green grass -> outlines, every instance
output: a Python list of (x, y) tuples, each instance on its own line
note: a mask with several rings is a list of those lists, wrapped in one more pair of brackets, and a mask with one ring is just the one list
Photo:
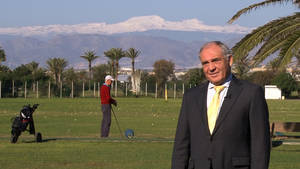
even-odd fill
[(299, 169), (300, 167), (300, 163), (299, 159), (300, 155), (300, 145), (295, 146), (291, 145), (283, 145), (272, 149), (271, 155), (270, 168), (271, 169)]
[[(111, 135), (109, 139), (99, 139), (100, 132), (101, 114), (100, 101), (98, 98), (62, 99), (57, 98), (53, 99), (18, 99), (0, 99), (0, 168), (8, 169), (21, 168), (35, 169), (42, 168), (51, 169), (66, 168), (83, 169), (81, 168), (122, 169), (166, 169), (170, 167), (173, 142), (181, 100), (179, 99), (169, 99), (167, 102), (161, 99), (145, 98), (117, 98), (118, 102), (118, 107), (114, 109), (122, 130), (129, 128), (133, 129), (135, 133), (135, 139), (127, 140), (121, 137), (113, 116), (112, 117)], [(10, 118), (18, 114), (23, 105), (35, 103), (40, 104), (34, 115), (36, 131), (41, 132), (45, 141), (42, 143), (33, 143), (34, 137), (26, 133), (22, 133), (19, 140), (16, 144), (9, 143), (10, 131)], [(273, 169), (285, 169), (300, 168), (300, 160), (299, 162), (300, 149), (300, 145), (283, 145), (272, 150), (270, 168)], [(268, 100), (270, 115), (270, 121), (300, 121), (300, 100)]]
[[(28, 103), (31, 104), (38, 103), (40, 105), (34, 114), (36, 128), (47, 136), (52, 137), (99, 137), (101, 119), (102, 112), (101, 114), (100, 99), (88, 98), (86, 99), (26, 99), (6, 99), (0, 100), (0, 121), (1, 127), (0, 132), (0, 136), (8, 136), (10, 128), (10, 118), (13, 116), (18, 114), (23, 105)], [(180, 107), (180, 100), (169, 100), (169, 101), (141, 98), (140, 99), (132, 98), (127, 99), (123, 98), (118, 98), (119, 103), (118, 107), (114, 107), (114, 111), (118, 119), (120, 126), (124, 129), (129, 128), (133, 129), (139, 137), (148, 138), (158, 137), (159, 138), (173, 138), (177, 121), (178, 112)], [(117, 137), (120, 135), (112, 115), (112, 126), (111, 137)]]
[[(164, 168), (170, 165), (169, 163), (169, 159), (171, 155), (171, 143), (154, 143), (132, 142), (117, 142), (91, 141), (87, 142), (81, 141), (53, 141), (41, 144), (33, 143), (27, 144), (23, 143), (19, 143), (15, 145), (9, 144), (2, 145), (0, 155), (2, 158), (0, 159), (1, 167), (8, 168), (19, 168), (22, 166), (28, 166), (29, 169), (51, 168), (55, 169), (60, 168), (69, 168), (78, 169), (89, 168), (87, 169), (96, 168), (130, 169), (142, 169)], [(16, 160), (19, 162), (12, 162)]]
[(296, 122), (300, 122), (300, 100), (268, 100), (268, 105), (270, 113), (270, 121), (281, 121), (286, 122), (284, 121)]

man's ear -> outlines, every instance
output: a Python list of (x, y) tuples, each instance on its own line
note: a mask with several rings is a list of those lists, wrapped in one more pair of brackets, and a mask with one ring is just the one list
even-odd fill
[(231, 55), (230, 54), (229, 59), (228, 57), (230, 68), (233, 64), (233, 56)]

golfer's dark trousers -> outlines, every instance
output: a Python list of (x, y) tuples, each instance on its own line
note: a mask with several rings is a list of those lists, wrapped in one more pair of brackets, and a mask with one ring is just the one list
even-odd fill
[(101, 127), (101, 137), (108, 137), (110, 129), (111, 121), (111, 105), (109, 104), (102, 104), (101, 106), (103, 114), (102, 122)]

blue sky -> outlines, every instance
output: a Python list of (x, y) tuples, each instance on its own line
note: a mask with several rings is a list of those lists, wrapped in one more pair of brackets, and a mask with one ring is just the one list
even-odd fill
[[(1, 0), (0, 21), (0, 27), (4, 28), (7, 27), (34, 26), (40, 25), (61, 24), (65, 24), (70, 25), (75, 24), (97, 22), (115, 23), (124, 21), (132, 17), (139, 16), (156, 15), (160, 16), (166, 20), (173, 21), (196, 18), (208, 25), (226, 25), (226, 21), (239, 10), (255, 2), (262, 2), (258, 0), (204, 0), (120, 0)], [(285, 5), (269, 6), (264, 8), (258, 9), (249, 14), (242, 16), (235, 24), (248, 27), (256, 27), (264, 24), (270, 20), (289, 15), (300, 10), (289, 3)]]

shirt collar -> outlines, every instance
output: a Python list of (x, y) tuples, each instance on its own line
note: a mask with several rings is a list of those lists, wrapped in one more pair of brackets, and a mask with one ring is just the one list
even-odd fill
[[(228, 88), (231, 81), (233, 77), (231, 73), (229, 76), (222, 85), (223, 86), (225, 86), (225, 88)], [(215, 85), (210, 82), (209, 81), (208, 89), (210, 89), (214, 88)]]
[(110, 87), (111, 86), (105, 83), (103, 85)]

